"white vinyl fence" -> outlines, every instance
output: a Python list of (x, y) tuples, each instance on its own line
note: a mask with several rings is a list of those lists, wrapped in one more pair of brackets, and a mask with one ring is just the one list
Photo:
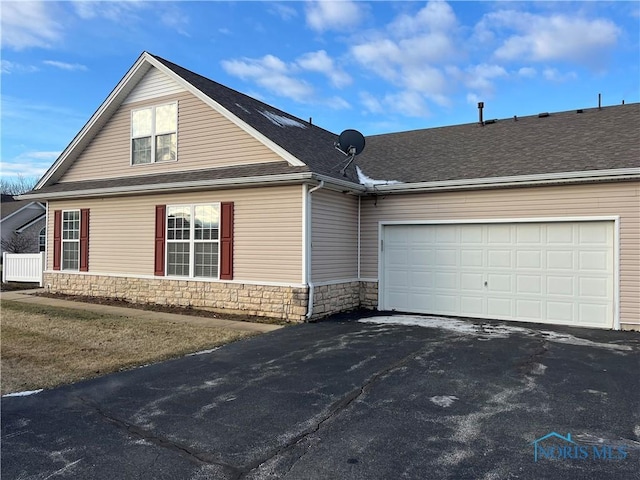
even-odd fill
[(44, 252), (32, 254), (19, 254), (3, 252), (2, 281), (4, 283), (12, 281), (21, 282), (37, 282), (41, 288), (43, 285), (43, 274), (45, 266), (45, 256)]

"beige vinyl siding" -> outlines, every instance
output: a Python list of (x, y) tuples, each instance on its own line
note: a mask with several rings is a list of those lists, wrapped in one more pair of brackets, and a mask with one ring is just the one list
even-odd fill
[(600, 184), (507, 189), (493, 190), (380, 196), (376, 199), (363, 197), (361, 208), (362, 219), (361, 240), (361, 278), (378, 278), (378, 221), (391, 221), (491, 219), (543, 218), (620, 216), (620, 320), (623, 325), (640, 325), (640, 182), (621, 182)]
[(185, 89), (155, 67), (151, 67), (142, 79), (129, 94), (122, 104), (133, 103), (163, 96), (176, 94), (185, 91)]
[[(183, 93), (122, 105), (61, 178), (59, 182), (65, 182), (156, 174), (277, 161), (283, 160), (263, 144), (190, 93)], [(130, 141), (131, 111), (142, 107), (165, 104), (178, 101), (178, 114), (177, 161), (152, 164), (131, 165)]]
[[(154, 275), (155, 205), (164, 205), (220, 202), (234, 202), (234, 280), (278, 282), (299, 284), (302, 276), (302, 186), (288, 186), (207, 192), (136, 196), (49, 202), (49, 232), (53, 232), (53, 210), (90, 208), (89, 273), (97, 273), (143, 275)], [(53, 254), (53, 234), (48, 236), (48, 248), (47, 269), (52, 270)]]
[(348, 280), (357, 278), (357, 234), (358, 198), (353, 196), (321, 189), (312, 194), (312, 241), (311, 248), (312, 262), (311, 273), (313, 282), (328, 282), (338, 280)]

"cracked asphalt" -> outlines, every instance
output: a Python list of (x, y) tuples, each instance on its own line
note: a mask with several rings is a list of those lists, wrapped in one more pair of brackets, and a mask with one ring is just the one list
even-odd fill
[[(458, 329), (360, 322), (344, 317), (337, 320), (294, 326), (235, 343), (206, 354), (185, 357), (23, 397), (2, 397), (2, 442), (1, 455), (2, 478), (20, 480), (59, 478), (96, 479), (429, 479), (640, 479), (640, 334), (518, 324), (463, 321)], [(540, 458), (534, 462), (534, 441), (551, 432), (570, 435), (575, 444), (603, 452), (603, 446), (627, 452), (625, 458)]]

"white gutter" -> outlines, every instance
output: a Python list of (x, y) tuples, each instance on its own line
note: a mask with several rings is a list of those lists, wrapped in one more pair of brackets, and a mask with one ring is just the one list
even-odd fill
[(357, 230), (357, 277), (360, 281), (361, 271), (361, 200), (362, 196), (358, 196), (358, 207)]
[(577, 172), (566, 172), (546, 174), (540, 174), (500, 177), (480, 178), (429, 182), (401, 183), (375, 185), (367, 189), (371, 192), (386, 193), (407, 193), (424, 191), (469, 189), (516, 186), (528, 186), (563, 183), (576, 183), (590, 180), (594, 181), (623, 180), (640, 178), (640, 167), (618, 169), (585, 171)]
[[(319, 184), (308, 191), (305, 197), (305, 203), (304, 207), (305, 217), (305, 250), (304, 254), (306, 262), (306, 266), (305, 271), (306, 275), (305, 282), (308, 286), (308, 304), (306, 316), (307, 320), (311, 318), (313, 311), (314, 285), (312, 281), (311, 267), (312, 263), (312, 193), (324, 187), (326, 183), (322, 179)], [(307, 187), (305, 184), (305, 190)]]

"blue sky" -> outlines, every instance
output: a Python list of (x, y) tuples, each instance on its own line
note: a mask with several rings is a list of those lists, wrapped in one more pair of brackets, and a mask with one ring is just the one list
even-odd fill
[(600, 92), (603, 105), (638, 102), (640, 94), (640, 2), (439, 2), (330, 1), (316, 2), (189, 2), (149, 1), (101, 2), (75, 1), (59, 2), (1, 1), (0, 5), (1, 29), (1, 176), (40, 176), (56, 159), (144, 50), (150, 52), (277, 107), (336, 133), (352, 127), (367, 135), (477, 121), (477, 101), (485, 101), (485, 118), (502, 118), (596, 106)]

